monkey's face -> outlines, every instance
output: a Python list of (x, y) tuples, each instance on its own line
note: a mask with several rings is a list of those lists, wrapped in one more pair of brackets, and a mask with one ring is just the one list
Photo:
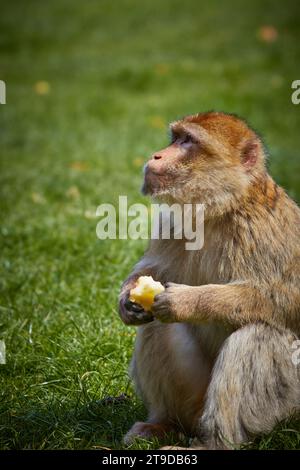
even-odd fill
[(145, 167), (144, 183), (142, 190), (144, 194), (149, 194), (158, 199), (169, 199), (184, 203), (200, 202), (210, 207), (227, 203), (233, 197), (240, 197), (246, 190), (256, 170), (260, 168), (258, 160), (259, 152), (258, 138), (244, 122), (234, 117), (218, 113), (206, 113), (201, 115), (189, 116), (182, 120), (171, 124), (171, 142), (169, 146), (152, 155)]
[(153, 154), (144, 169), (144, 182), (142, 190), (144, 194), (149, 194), (155, 197), (161, 197), (168, 194), (175, 196), (176, 189), (183, 187), (186, 181), (192, 175), (192, 166), (188, 164), (192, 157), (198, 150), (197, 142), (193, 140), (192, 136), (186, 133), (176, 134), (172, 132), (172, 140), (169, 146)]

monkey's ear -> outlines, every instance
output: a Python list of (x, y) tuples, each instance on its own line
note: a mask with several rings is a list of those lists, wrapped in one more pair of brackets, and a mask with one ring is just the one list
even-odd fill
[(246, 142), (243, 147), (241, 155), (241, 161), (243, 165), (246, 169), (251, 169), (256, 163), (258, 159), (259, 155), (259, 144), (257, 140), (255, 139), (251, 139)]

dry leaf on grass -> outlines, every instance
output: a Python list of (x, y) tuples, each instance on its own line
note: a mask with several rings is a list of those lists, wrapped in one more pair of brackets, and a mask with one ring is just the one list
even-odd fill
[(170, 66), (168, 64), (160, 63), (155, 65), (155, 72), (159, 75), (166, 75), (168, 74), (170, 70)]
[(278, 37), (278, 33), (277, 29), (273, 26), (269, 25), (265, 25), (261, 27), (258, 32), (258, 36), (260, 40), (267, 43), (271, 43), (276, 41)]
[(139, 158), (135, 158), (133, 161), (133, 165), (136, 167), (141, 167), (144, 163), (144, 159), (137, 157)]
[(37, 95), (46, 95), (50, 93), (50, 86), (49, 82), (42, 80), (41, 81), (37, 81), (34, 85), (34, 89)]
[(79, 199), (80, 197), (80, 192), (77, 186), (71, 186), (66, 192), (66, 196), (71, 199)]
[(31, 194), (31, 198), (34, 203), (37, 204), (45, 204), (46, 201), (43, 195), (39, 193), (35, 192), (32, 192)]
[(160, 116), (152, 116), (151, 118), (150, 116), (149, 122), (150, 126), (156, 129), (163, 129), (166, 127), (166, 123), (164, 119)]
[(69, 165), (71, 169), (83, 172), (88, 170), (89, 169), (89, 165), (85, 162), (77, 161), (70, 163), (70, 165)]

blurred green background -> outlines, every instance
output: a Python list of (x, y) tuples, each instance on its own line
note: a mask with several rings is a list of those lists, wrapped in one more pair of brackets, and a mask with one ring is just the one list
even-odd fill
[[(81, 1), (55, 0), (47, 2), (24, 0), (1, 3), (0, 28), (0, 77), (7, 85), (7, 105), (0, 105), (1, 194), (0, 339), (5, 340), (7, 351), (7, 365), (0, 365), (0, 448), (120, 448), (121, 436), (137, 418), (143, 418), (145, 411), (131, 388), (126, 374), (136, 330), (124, 326), (117, 316), (117, 297), (120, 284), (143, 251), (146, 243), (133, 241), (101, 241), (96, 238), (95, 207), (104, 202), (116, 203), (119, 194), (128, 195), (129, 202), (146, 201), (139, 193), (142, 179), (142, 166), (148, 155), (167, 143), (167, 122), (186, 114), (214, 109), (237, 113), (244, 117), (263, 135), (270, 152), (269, 166), (272, 175), (300, 202), (299, 172), (300, 168), (300, 107), (291, 103), (291, 82), (300, 78), (299, 62), (300, 42), (299, 2), (295, 1), (178, 1), (98, 0)], [(252, 448), (300, 448), (300, 421), (294, 420), (278, 427), (272, 434), (254, 442)], [(134, 448), (152, 448), (159, 444), (144, 441), (135, 444)], [(118, 396), (123, 393), (128, 395), (128, 399), (106, 402), (102, 398)]]

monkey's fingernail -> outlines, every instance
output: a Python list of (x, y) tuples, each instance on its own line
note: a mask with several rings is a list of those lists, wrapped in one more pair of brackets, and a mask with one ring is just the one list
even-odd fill
[(144, 310), (142, 306), (136, 303), (131, 303), (131, 305), (130, 310), (136, 313), (144, 312)]
[(125, 308), (130, 311), (137, 312), (141, 312), (143, 311), (143, 307), (138, 304), (133, 302), (128, 299), (127, 299), (124, 304)]

